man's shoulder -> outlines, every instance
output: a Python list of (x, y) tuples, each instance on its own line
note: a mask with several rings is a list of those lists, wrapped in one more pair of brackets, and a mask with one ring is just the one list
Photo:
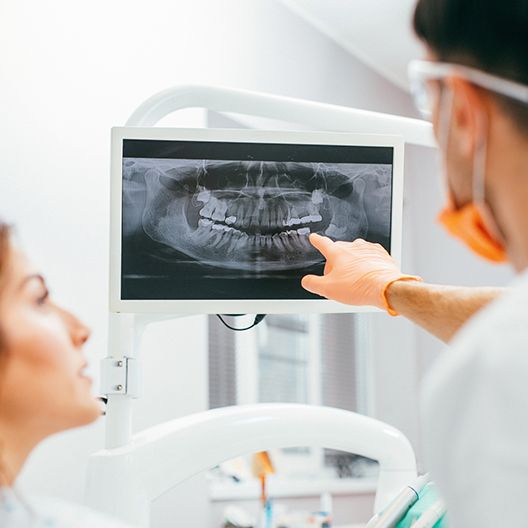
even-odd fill
[(505, 290), (503, 295), (472, 317), (453, 339), (449, 348), (461, 352), (467, 351), (470, 356), (473, 351), (480, 358), (485, 357), (481, 354), (488, 352), (493, 356), (502, 355), (508, 352), (523, 352), (522, 357), (528, 358), (528, 281), (522, 281)]
[(524, 391), (525, 380), (528, 376), (528, 283), (514, 285), (498, 299), (472, 317), (453, 339), (449, 346), (437, 360), (434, 366), (426, 377), (422, 395), (426, 401), (435, 401), (439, 399), (445, 403), (452, 398), (454, 407), (458, 406), (460, 398), (475, 394), (485, 385), (490, 392), (492, 386), (498, 389), (502, 382), (522, 386), (527, 400), (528, 390)]
[[(528, 423), (525, 418), (528, 405), (528, 284), (513, 284), (509, 291), (473, 317), (454, 339), (425, 380), (422, 395), (422, 415), (424, 450), (428, 466), (449, 506), (451, 518), (461, 520), (469, 518), (480, 519), (477, 525), (461, 521), (460, 526), (503, 526), (494, 520), (507, 514), (516, 516), (526, 488), (528, 460), (525, 447), (528, 440)], [(481, 506), (488, 503), (492, 505), (488, 508)]]

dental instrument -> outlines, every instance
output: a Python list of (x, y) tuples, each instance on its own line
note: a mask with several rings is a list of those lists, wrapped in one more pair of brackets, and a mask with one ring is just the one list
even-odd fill
[(394, 528), (413, 504), (419, 499), (420, 493), (424, 487), (429, 481), (429, 475), (427, 474), (420, 477), (404, 488), (401, 491), (391, 503), (381, 512), (370, 520), (366, 528)]
[(447, 512), (446, 505), (442, 499), (438, 499), (427, 511), (423, 513), (421, 517), (412, 525), (412, 528), (434, 528), (437, 524), (444, 517)]
[[(440, 497), (435, 483), (430, 480), (422, 489), (419, 493), (419, 497), (401, 517), (394, 526), (397, 528), (411, 528), (415, 526), (418, 521), (431, 522), (434, 528), (446, 528), (445, 508), (439, 508), (439, 501)], [(439, 517), (431, 516), (433, 513)]]
[(273, 513), (271, 501), (267, 491), (267, 482), (268, 476), (275, 474), (275, 469), (268, 451), (262, 451), (253, 455), (252, 462), (252, 468), (253, 476), (259, 479), (261, 487), (261, 503), (262, 513), (264, 517), (264, 526), (261, 528), (272, 528)]

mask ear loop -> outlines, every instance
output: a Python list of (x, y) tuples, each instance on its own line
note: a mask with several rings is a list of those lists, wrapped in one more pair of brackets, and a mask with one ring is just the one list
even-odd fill
[(439, 117), (440, 115), (438, 144), (439, 150), (437, 158), (439, 169), (443, 177), (441, 178), (443, 190), (451, 208), (455, 207), (449, 185), (447, 174), (447, 168), (448, 148), (450, 133), (450, 126), (452, 115), (454, 94), (451, 88), (445, 86), (440, 93), (439, 106)]
[(475, 154), (473, 162), (473, 180), (472, 182), (473, 198), (475, 205), (486, 207), (485, 198), (485, 182), (486, 164), (487, 142), (486, 134), (483, 130), (487, 130), (487, 118), (485, 115), (481, 115), (478, 119), (482, 131), (476, 145)]
[(490, 208), (485, 198), (486, 192), (486, 180), (487, 140), (488, 120), (485, 113), (481, 113), (478, 117), (482, 132), (477, 142), (473, 164), (473, 179), (472, 183), (473, 193), (473, 201), (480, 211), (482, 219), (486, 228), (495, 240), (504, 245), (504, 239)]

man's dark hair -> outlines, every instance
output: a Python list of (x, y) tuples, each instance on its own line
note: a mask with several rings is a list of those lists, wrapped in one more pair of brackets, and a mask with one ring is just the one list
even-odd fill
[[(452, 62), (476, 68), (494, 75), (515, 81), (528, 86), (528, 0), (419, 0), (415, 9), (413, 25), (417, 35), (430, 49), (440, 61)], [(528, 105), (503, 96), (497, 96), (497, 99), (510, 116), (524, 132), (528, 133)]]

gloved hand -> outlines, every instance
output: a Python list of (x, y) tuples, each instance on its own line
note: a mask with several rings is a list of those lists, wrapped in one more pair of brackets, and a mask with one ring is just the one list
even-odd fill
[(326, 259), (326, 263), (323, 276), (309, 275), (302, 278), (302, 286), (308, 291), (342, 303), (358, 306), (369, 305), (387, 310), (391, 315), (398, 315), (390, 306), (386, 297), (386, 291), (391, 284), (398, 280), (423, 280), (419, 277), (403, 274), (393, 259), (380, 244), (374, 244), (359, 238), (352, 242), (334, 241), (328, 238), (315, 234), (310, 234), (310, 241), (314, 247), (320, 251)]

